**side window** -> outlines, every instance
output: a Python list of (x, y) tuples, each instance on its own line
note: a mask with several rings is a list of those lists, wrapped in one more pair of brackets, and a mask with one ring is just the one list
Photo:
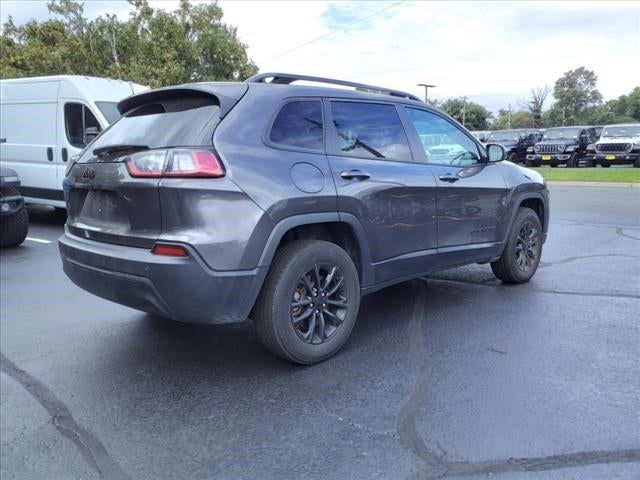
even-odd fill
[(285, 146), (315, 150), (323, 150), (323, 124), (321, 106), (320, 100), (305, 101), (292, 101), (284, 105), (279, 112), (273, 123), (269, 136), (270, 141), (277, 144)]
[(82, 104), (78, 103), (66, 103), (64, 109), (66, 134), (70, 144), (78, 148), (84, 148), (85, 144), (84, 139), (85, 130), (89, 127), (94, 127), (101, 131), (100, 124), (90, 110)]
[(333, 101), (331, 105), (332, 116), (336, 134), (335, 143), (340, 155), (379, 159), (388, 159), (406, 161), (412, 161), (408, 140), (395, 106), (391, 105), (364, 103)]
[(416, 130), (425, 151), (428, 163), (451, 165), (472, 165), (479, 162), (480, 156), (477, 146), (462, 130), (438, 115), (422, 110), (411, 108), (406, 108), (407, 113)]

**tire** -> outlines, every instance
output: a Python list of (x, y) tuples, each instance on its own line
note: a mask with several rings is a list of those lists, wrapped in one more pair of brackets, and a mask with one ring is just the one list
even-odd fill
[(633, 167), (636, 168), (640, 168), (640, 158), (639, 158), (635, 160), (634, 159)]
[(557, 168), (558, 166), (558, 164), (550, 164), (550, 167), (553, 168)]
[[(333, 243), (317, 240), (299, 240), (286, 245), (277, 252), (255, 306), (253, 316), (257, 334), (264, 346), (272, 353), (291, 362), (308, 365), (322, 361), (334, 355), (349, 338), (357, 317), (360, 301), (360, 287), (358, 273), (352, 260), (344, 250)], [(324, 297), (314, 293), (318, 284), (325, 287), (320, 290), (328, 294)], [(293, 307), (292, 302), (312, 302), (303, 306)], [(321, 282), (316, 281), (316, 266)], [(335, 266), (334, 276), (329, 278)]]
[[(0, 248), (10, 247), (14, 247), (23, 243), (28, 233), (28, 215), (24, 205), (20, 210), (8, 215), (0, 215)], [(13, 187), (6, 187), (5, 191), (4, 193), (8, 196), (20, 195), (19, 194), (18, 190)]]
[(611, 164), (606, 163), (602, 163), (600, 164), (602, 168), (610, 168), (611, 166)]
[(526, 166), (529, 167), (536, 167), (537, 165), (536, 166), (532, 160), (526, 160), (525, 163)]
[(577, 168), (579, 165), (579, 159), (577, 153), (573, 153), (568, 160), (566, 166), (569, 168)]
[[(491, 263), (492, 270), (496, 277), (505, 283), (515, 284), (524, 283), (530, 280), (536, 272), (542, 252), (542, 227), (538, 215), (531, 209), (522, 206), (517, 214), (508, 237), (507, 243), (500, 259)], [(524, 251), (522, 248), (525, 241)]]

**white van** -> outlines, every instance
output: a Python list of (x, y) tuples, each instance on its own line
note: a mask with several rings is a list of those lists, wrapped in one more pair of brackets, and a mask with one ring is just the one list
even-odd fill
[(90, 140), (120, 116), (115, 105), (122, 99), (147, 88), (141, 85), (119, 80), (82, 76), (51, 76), (0, 80), (0, 165), (17, 171), (21, 183), (20, 190), (26, 202), (65, 208), (62, 186), (65, 170), (70, 157), (79, 153)]

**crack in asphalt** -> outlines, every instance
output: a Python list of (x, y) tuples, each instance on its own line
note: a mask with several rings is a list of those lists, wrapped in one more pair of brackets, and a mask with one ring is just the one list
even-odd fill
[(597, 258), (606, 258), (617, 257), (639, 259), (640, 261), (640, 256), (631, 255), (627, 254), (595, 254), (591, 255), (586, 255), (569, 257), (564, 259), (552, 262), (545, 262), (541, 261), (538, 268), (545, 268), (561, 264), (571, 263), (579, 260)]
[(423, 462), (416, 472), (410, 475), (409, 479), (436, 479), (466, 475), (489, 475), (513, 472), (533, 472), (546, 471), (600, 464), (640, 462), (640, 448), (616, 450), (600, 450), (575, 452), (548, 456), (495, 459), (483, 461), (453, 461), (446, 458), (447, 452), (438, 445), (441, 455), (429, 448), (417, 428), (417, 418), (421, 410), (425, 407), (431, 375), (431, 368), (428, 361), (429, 353), (425, 345), (423, 323), (426, 311), (427, 280), (423, 279), (424, 292), (416, 292), (408, 333), (409, 343), (409, 355), (416, 367), (416, 378), (412, 392), (406, 402), (402, 405), (398, 414), (397, 429), (401, 445), (413, 453)]
[(85, 460), (102, 478), (110, 480), (125, 480), (131, 479), (110, 455), (102, 443), (90, 432), (78, 424), (64, 403), (56, 397), (50, 389), (40, 381), (25, 371), (18, 367), (0, 351), (0, 370), (21, 385), (48, 413), (55, 428), (65, 437), (72, 441), (76, 446)]
[(640, 237), (636, 237), (625, 233), (623, 228), (617, 228), (616, 230), (616, 234), (623, 237), (635, 240), (640, 241)]

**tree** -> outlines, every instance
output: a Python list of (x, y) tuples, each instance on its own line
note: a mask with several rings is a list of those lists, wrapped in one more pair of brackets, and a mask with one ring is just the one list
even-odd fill
[(493, 122), (492, 127), (495, 130), (502, 130), (512, 128), (512, 129), (529, 128), (532, 126), (532, 118), (530, 112), (524, 111), (522, 110), (509, 113), (509, 110), (500, 109), (498, 115)]
[(484, 130), (488, 129), (490, 120), (493, 115), (486, 108), (476, 103), (469, 101), (464, 97), (449, 99), (442, 103), (440, 108), (446, 112), (470, 130)]
[(596, 87), (597, 83), (597, 77), (594, 72), (583, 67), (566, 72), (556, 81), (554, 86), (553, 95), (556, 101), (546, 117), (555, 125), (559, 124), (564, 125), (584, 123), (589, 110), (601, 104), (602, 100), (602, 96)]
[(548, 86), (540, 87), (531, 89), (531, 95), (529, 101), (523, 104), (523, 107), (528, 111), (531, 118), (530, 126), (535, 128), (543, 126), (543, 117), (542, 115), (543, 107), (550, 90)]
[(54, 0), (47, 5), (56, 18), (42, 22), (32, 20), (21, 26), (16, 26), (11, 18), (6, 22), (0, 39), (3, 61), (0, 65), (0, 74), (3, 78), (40, 75), (69, 74), (91, 75), (125, 79), (154, 87), (194, 81), (242, 80), (257, 72), (257, 67), (247, 56), (245, 45), (238, 40), (236, 28), (222, 23), (223, 11), (216, 3), (193, 5), (187, 0), (181, 0), (178, 9), (172, 12), (152, 8), (146, 0), (129, 0), (133, 10), (128, 20), (122, 22), (114, 15), (104, 15), (91, 20), (85, 17), (82, 3), (72, 0)]

